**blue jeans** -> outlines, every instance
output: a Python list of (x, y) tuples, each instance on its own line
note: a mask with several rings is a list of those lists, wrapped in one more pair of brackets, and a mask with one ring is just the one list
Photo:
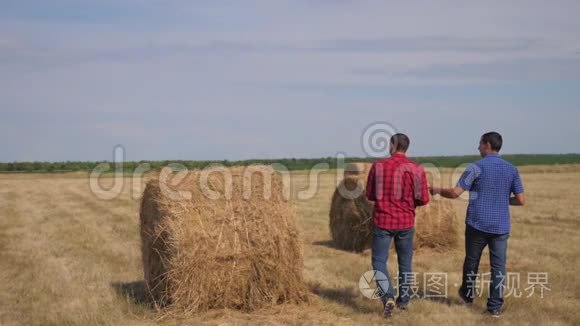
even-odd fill
[(476, 294), (476, 281), (479, 264), (482, 252), (486, 245), (489, 246), (491, 273), (491, 280), (489, 288), (489, 297), (487, 303), (487, 309), (490, 311), (502, 308), (503, 300), (504, 283), (506, 276), (506, 256), (509, 233), (500, 235), (480, 231), (466, 224), (465, 239), (465, 249), (466, 253), (463, 268), (463, 278), (460, 290), (465, 297), (471, 302)]
[(387, 265), (390, 244), (392, 239), (394, 239), (398, 260), (398, 266), (399, 272), (398, 276), (399, 286), (399, 295), (397, 299), (397, 304), (406, 305), (410, 297), (410, 283), (412, 280), (412, 266), (413, 246), (414, 228), (397, 230), (387, 230), (374, 227), (373, 231), (372, 248), (372, 266), (375, 271), (383, 273), (386, 277), (381, 279), (376, 276), (378, 286), (383, 304), (386, 304), (388, 298), (394, 298), (394, 291), (392, 285), (391, 278), (388, 272)]

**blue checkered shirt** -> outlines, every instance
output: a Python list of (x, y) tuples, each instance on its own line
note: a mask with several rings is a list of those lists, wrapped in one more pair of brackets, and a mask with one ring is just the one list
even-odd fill
[(519, 173), (516, 167), (502, 159), (499, 155), (493, 153), (487, 155), (482, 159), (468, 166), (462, 175), (457, 185), (465, 190), (469, 191), (469, 201), (466, 218), (466, 224), (478, 230), (489, 233), (498, 234), (505, 234), (510, 232), (510, 222), (509, 199), (512, 193), (516, 194), (523, 193), (524, 190)]

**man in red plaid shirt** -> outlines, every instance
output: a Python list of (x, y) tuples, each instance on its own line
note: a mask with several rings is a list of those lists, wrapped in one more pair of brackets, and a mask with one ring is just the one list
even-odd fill
[(391, 157), (379, 160), (373, 163), (368, 176), (366, 197), (374, 202), (373, 221), (374, 227), (372, 245), (372, 264), (384, 307), (383, 313), (384, 317), (390, 317), (395, 307), (394, 293), (387, 267), (387, 262), (391, 240), (394, 240), (398, 259), (399, 273), (399, 293), (396, 304), (401, 310), (406, 310), (410, 296), (410, 283), (412, 279), (412, 265), (415, 207), (425, 205), (429, 202), (429, 195), (426, 177), (422, 166), (411, 160), (405, 155), (410, 143), (409, 138), (404, 134), (399, 133), (391, 136), (389, 150)]

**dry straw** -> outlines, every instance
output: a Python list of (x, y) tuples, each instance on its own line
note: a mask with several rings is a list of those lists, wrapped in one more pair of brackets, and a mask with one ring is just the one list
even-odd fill
[(366, 186), (366, 174), (355, 174), (350, 172), (341, 182), (333, 194), (329, 217), (331, 235), (337, 248), (345, 250), (359, 252), (370, 247), (372, 234), (372, 203), (368, 201), (364, 193)]
[[(188, 172), (187, 176), (176, 186), (157, 178), (148, 182), (142, 200), (140, 217), (144, 271), (148, 292), (157, 307), (170, 306), (181, 311), (196, 312), (214, 308), (231, 308), (249, 311), (259, 307), (287, 302), (297, 303), (309, 300), (302, 276), (303, 263), (301, 242), (295, 222), (295, 212), (284, 195), (282, 179), (268, 167), (253, 167), (253, 173), (244, 173), (244, 169), (239, 168), (207, 174), (200, 171)], [(268, 179), (271, 178), (270, 196), (263, 196)], [(175, 197), (176, 192), (181, 195), (181, 200)], [(213, 199), (217, 193), (221, 195), (219, 199)], [(208, 182), (200, 183), (200, 178)]]
[[(344, 178), (335, 191), (332, 199), (329, 217), (331, 235), (336, 246), (341, 249), (358, 252), (371, 247), (373, 225), (372, 218), (373, 203), (367, 200), (365, 195), (367, 175), (371, 165), (367, 163), (352, 163), (345, 166)], [(432, 197), (430, 203), (424, 207), (416, 207), (414, 248), (429, 248), (437, 250), (447, 250), (457, 246), (458, 234), (456, 223), (457, 217), (451, 202), (444, 200), (434, 200)]]

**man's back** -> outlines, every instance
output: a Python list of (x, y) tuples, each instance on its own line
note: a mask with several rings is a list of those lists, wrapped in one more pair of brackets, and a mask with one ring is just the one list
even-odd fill
[(496, 234), (504, 234), (510, 231), (509, 197), (511, 193), (519, 193), (523, 192), (523, 188), (517, 168), (496, 154), (488, 154), (486, 157), (470, 165), (457, 184), (464, 189), (470, 191), (470, 199), (467, 211), (467, 216), (466, 223), (472, 227), (481, 231)]
[(382, 229), (407, 229), (414, 226), (415, 210), (415, 206), (425, 205), (429, 200), (426, 178), (422, 167), (415, 162), (407, 158), (405, 154), (401, 153), (395, 153), (389, 158), (380, 160), (372, 164), (367, 183), (367, 197), (371, 200), (375, 202), (373, 214), (374, 225)]

